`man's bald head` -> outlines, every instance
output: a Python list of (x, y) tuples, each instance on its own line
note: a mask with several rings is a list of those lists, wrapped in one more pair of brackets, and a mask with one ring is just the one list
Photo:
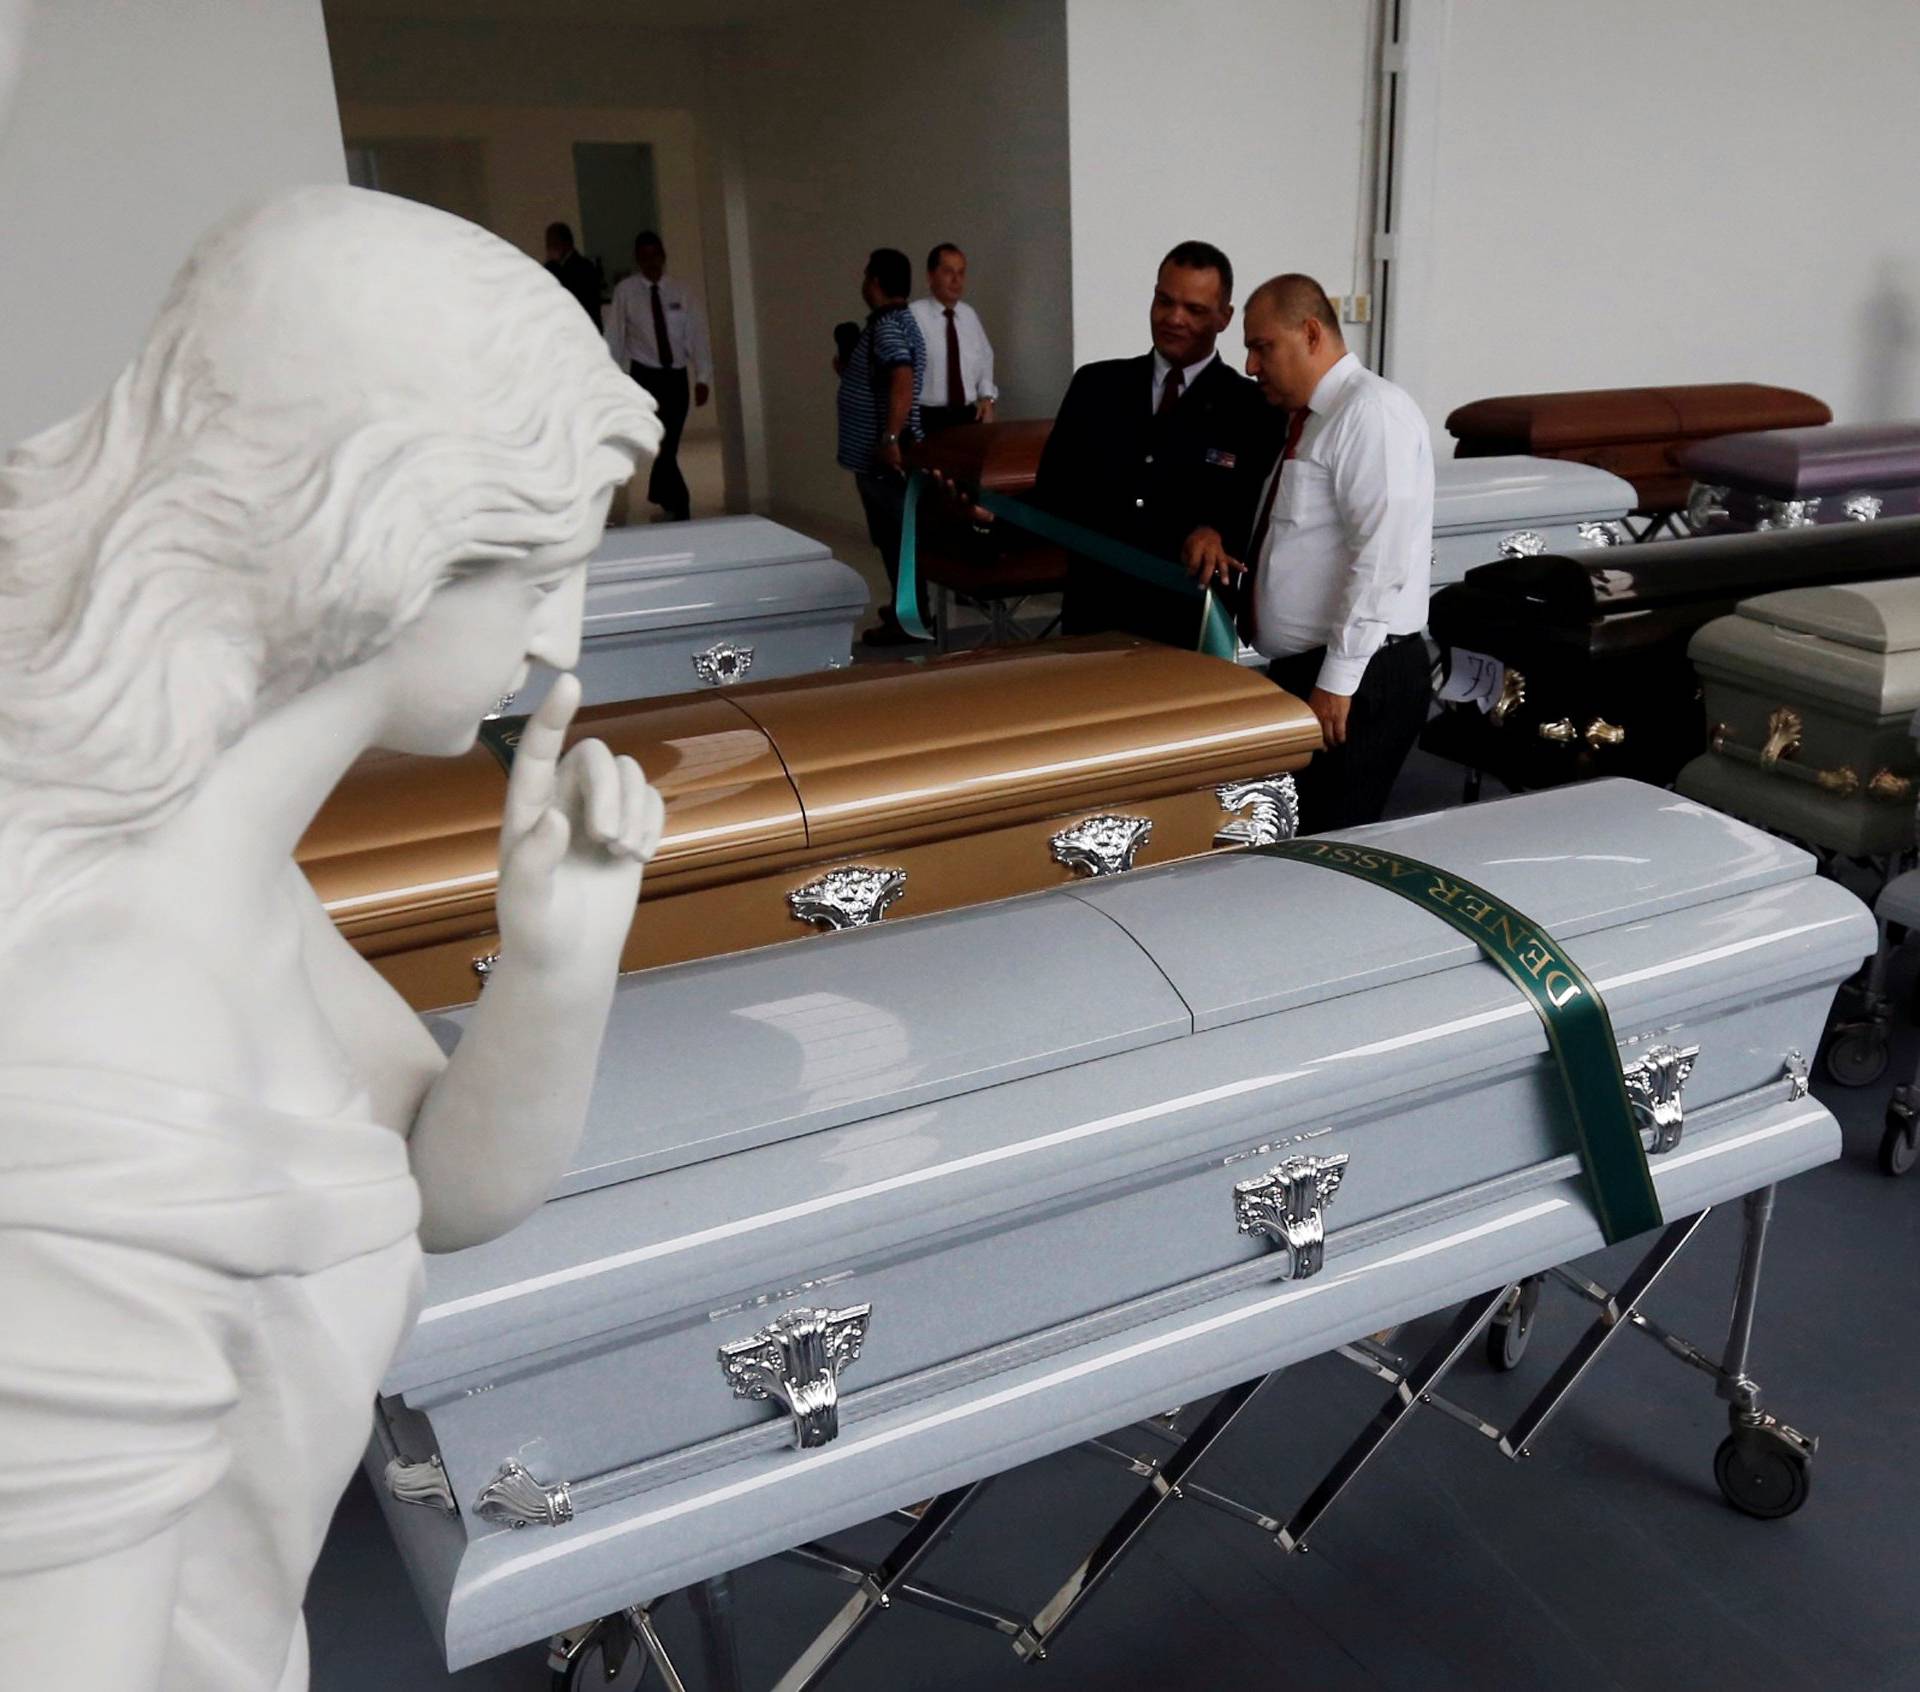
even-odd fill
[(1247, 349), (1247, 373), (1257, 381), (1269, 403), (1293, 409), (1307, 405), (1320, 379), (1347, 352), (1337, 316), (1326, 293), (1314, 279), (1296, 272), (1271, 278), (1255, 289), (1248, 299), (1243, 320)]
[(1269, 279), (1260, 285), (1249, 298), (1245, 309), (1249, 316), (1257, 304), (1271, 311), (1281, 326), (1294, 330), (1311, 317), (1337, 340), (1343, 340), (1338, 317), (1327, 294), (1315, 279), (1302, 273), (1286, 273)]

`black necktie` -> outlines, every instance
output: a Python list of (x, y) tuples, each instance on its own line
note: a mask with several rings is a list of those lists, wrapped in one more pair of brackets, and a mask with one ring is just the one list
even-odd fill
[(651, 309), (659, 368), (672, 369), (674, 364), (661, 297), (659, 283), (651, 284)]
[(954, 307), (944, 307), (945, 320), (945, 341), (947, 364), (947, 394), (946, 403), (949, 408), (962, 408), (966, 405), (964, 382), (962, 377), (958, 334)]
[(1165, 378), (1159, 403), (1156, 412), (1156, 416), (1163, 416), (1169, 412), (1180, 397), (1184, 384), (1184, 371), (1177, 367), (1172, 367)]

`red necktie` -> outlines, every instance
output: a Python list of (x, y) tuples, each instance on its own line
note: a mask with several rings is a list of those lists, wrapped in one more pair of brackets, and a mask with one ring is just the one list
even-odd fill
[(962, 408), (966, 405), (964, 381), (962, 375), (958, 333), (954, 308), (949, 306), (944, 308), (945, 320), (945, 341), (947, 365), (947, 394), (946, 403), (949, 408)]
[(1247, 569), (1240, 582), (1240, 613), (1238, 623), (1243, 639), (1250, 645), (1257, 645), (1257, 613), (1254, 586), (1260, 559), (1275, 506), (1285, 463), (1295, 456), (1309, 412), (1305, 406), (1292, 413), (1283, 451), (1268, 485), (1259, 513), (1249, 537)]
[(659, 366), (662, 370), (675, 368), (658, 282), (651, 286), (651, 309)]
[(1164, 416), (1169, 412), (1180, 397), (1184, 384), (1184, 371), (1177, 367), (1170, 368), (1164, 382), (1160, 399), (1155, 416)]

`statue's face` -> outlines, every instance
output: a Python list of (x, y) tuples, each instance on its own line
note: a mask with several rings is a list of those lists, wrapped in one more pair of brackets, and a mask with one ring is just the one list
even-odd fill
[(582, 537), (535, 552), (522, 561), (488, 566), (452, 581), (435, 592), (424, 611), (367, 668), (383, 696), (384, 718), (374, 743), (388, 750), (431, 755), (455, 755), (473, 746), (481, 720), (527, 681), (534, 660), (564, 671), (578, 663), (588, 557), (599, 539), (606, 502), (603, 498), (596, 520)]

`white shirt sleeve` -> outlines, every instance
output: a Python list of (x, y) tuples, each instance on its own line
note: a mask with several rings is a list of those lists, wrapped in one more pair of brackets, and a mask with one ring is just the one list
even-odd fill
[(683, 286), (681, 290), (688, 343), (688, 364), (691, 381), (696, 385), (710, 385), (712, 366), (710, 345), (703, 313)]
[(606, 316), (605, 335), (610, 354), (623, 373), (627, 372), (632, 362), (625, 331), (625, 316), (629, 292), (624, 282), (613, 290)]
[(998, 392), (994, 376), (994, 356), (991, 342), (977, 313), (972, 313), (978, 335), (980, 350), (980, 374), (977, 392), (978, 399), (997, 400)]
[(1389, 633), (1386, 620), (1387, 601), (1396, 584), (1391, 575), (1391, 561), (1398, 556), (1396, 512), (1405, 509), (1407, 489), (1395, 487), (1397, 458), (1388, 437), (1390, 425), (1382, 406), (1361, 402), (1343, 407), (1337, 423), (1341, 436), (1328, 454), (1334, 497), (1340, 525), (1353, 558), (1340, 588), (1324, 657), (1316, 682), (1320, 690), (1349, 697), (1356, 691), (1370, 659)]

